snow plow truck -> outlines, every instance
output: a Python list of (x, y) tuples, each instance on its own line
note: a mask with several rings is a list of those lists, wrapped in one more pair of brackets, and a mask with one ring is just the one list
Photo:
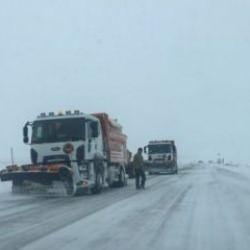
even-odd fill
[(63, 113), (54, 114), (54, 112), (47, 113), (42, 113), (32, 122), (27, 122), (23, 129), (23, 142), (30, 145), (30, 150), (31, 164), (17, 166), (17, 165), (8, 166), (0, 172), (1, 181), (12, 181), (12, 191), (15, 193), (25, 193), (40, 192), (49, 194), (53, 193), (58, 194), (58, 192), (67, 195), (79, 195), (86, 192), (95, 194), (101, 192), (104, 187), (122, 187), (126, 185), (127, 181), (127, 177), (125, 171), (128, 159), (127, 154), (127, 136), (123, 134), (121, 125), (115, 120), (110, 119), (106, 113), (97, 113), (89, 115), (76, 111), (67, 111)]
[(177, 174), (178, 172), (177, 159), (177, 151), (176, 146), (174, 141), (170, 140), (157, 140), (153, 141), (150, 141), (148, 145), (144, 147), (144, 153), (148, 154), (148, 159), (146, 163), (149, 174)]

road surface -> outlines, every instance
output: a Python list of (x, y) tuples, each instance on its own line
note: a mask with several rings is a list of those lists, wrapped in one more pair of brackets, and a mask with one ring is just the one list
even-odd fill
[(146, 190), (136, 191), (132, 182), (124, 189), (110, 189), (99, 195), (70, 198), (52, 198), (12, 195), (6, 187), (1, 184), (0, 188), (5, 188), (0, 193), (0, 250), (19, 249), (31, 250), (58, 249), (110, 250), (114, 249), (131, 250), (163, 249), (176, 250), (229, 250), (233, 249), (242, 250), (249, 250), (250, 244), (250, 174), (234, 171), (228, 168), (211, 165), (190, 165), (180, 171), (178, 175), (159, 176), (148, 179)]

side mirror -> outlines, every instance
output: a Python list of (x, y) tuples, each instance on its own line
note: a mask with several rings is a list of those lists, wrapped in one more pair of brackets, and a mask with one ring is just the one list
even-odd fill
[(94, 122), (96, 121), (92, 122), (91, 123), (92, 137), (95, 138), (97, 138), (99, 134), (98, 126), (98, 122)]
[(147, 151), (147, 146), (145, 146), (144, 148), (144, 152), (146, 155)]
[(29, 141), (28, 132), (28, 123), (26, 123), (23, 129), (23, 141), (26, 145)]

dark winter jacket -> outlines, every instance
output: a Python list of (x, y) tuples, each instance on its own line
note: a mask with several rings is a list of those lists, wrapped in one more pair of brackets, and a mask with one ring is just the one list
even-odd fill
[(133, 160), (133, 164), (135, 171), (136, 169), (140, 169), (144, 170), (144, 163), (143, 156), (141, 154), (137, 153), (136, 153)]

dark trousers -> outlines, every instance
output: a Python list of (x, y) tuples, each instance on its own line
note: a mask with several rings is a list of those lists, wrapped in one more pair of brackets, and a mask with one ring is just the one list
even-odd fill
[[(136, 187), (137, 189), (141, 187), (144, 188), (145, 186), (146, 178), (145, 171), (142, 169), (135, 169), (135, 173)], [(141, 183), (140, 181), (141, 178)]]

